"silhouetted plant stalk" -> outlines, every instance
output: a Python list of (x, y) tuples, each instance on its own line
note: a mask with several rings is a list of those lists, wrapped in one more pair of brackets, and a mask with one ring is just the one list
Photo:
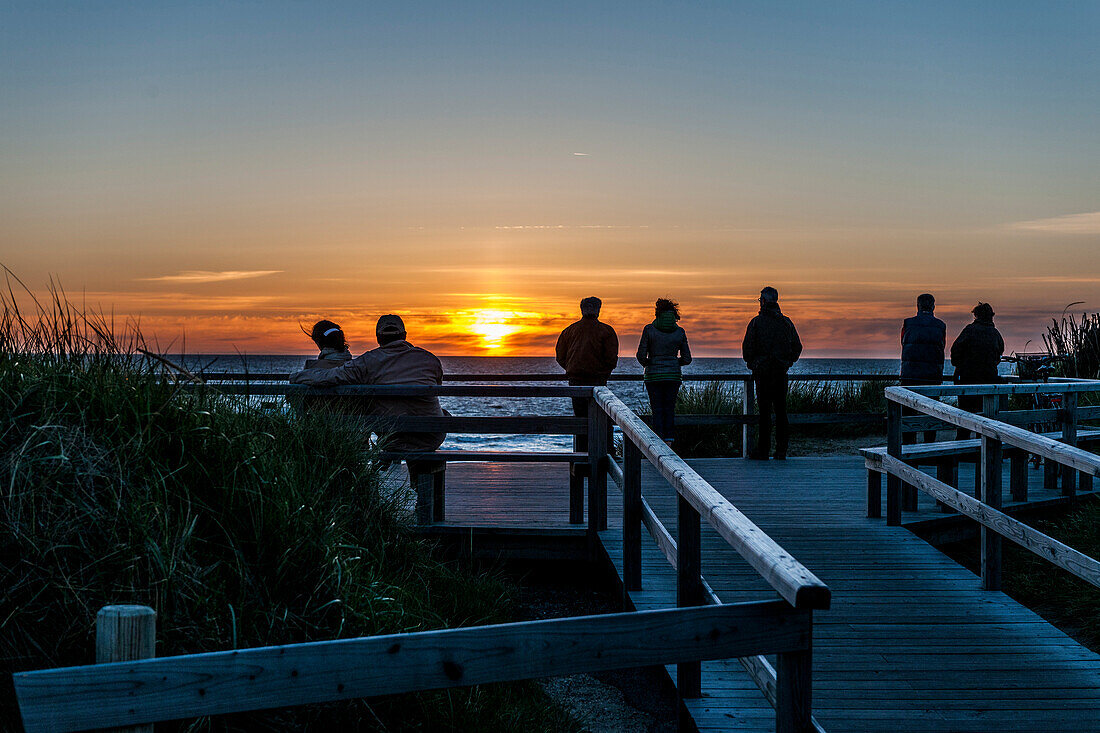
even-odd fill
[[(160, 360), (141, 354), (148, 347), (135, 322), (117, 330), (113, 318), (73, 306), (55, 282), (41, 301), (9, 273), (8, 286), (0, 296), (0, 657), (0, 672), (89, 663), (93, 658), (93, 621), (100, 606), (121, 603), (147, 603), (159, 612), (157, 648), (159, 656), (510, 620), (510, 588), (498, 577), (432, 559), (431, 547), (408, 532), (406, 495), (384, 482), (354, 423), (331, 416), (262, 409), (244, 399), (185, 389), (169, 378)], [(375, 729), (379, 730), (476, 729), (552, 730), (574, 726), (530, 684), (346, 703), (205, 720), (174, 726), (191, 730)], [(17, 720), (10, 685), (0, 691), (0, 721)]]
[(1082, 313), (1079, 321), (1074, 315), (1066, 313), (1075, 303), (1067, 307), (1060, 319), (1053, 319), (1042, 338), (1046, 349), (1052, 355), (1064, 355), (1070, 357), (1060, 363), (1061, 370), (1064, 376), (1083, 378), (1100, 378), (1100, 313)]

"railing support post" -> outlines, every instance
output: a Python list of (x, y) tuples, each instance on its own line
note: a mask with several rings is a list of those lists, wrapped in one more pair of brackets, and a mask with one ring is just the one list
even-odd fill
[(776, 733), (808, 733), (815, 730), (812, 719), (812, 612), (807, 612), (807, 620), (810, 643), (807, 650), (778, 654), (776, 668)]
[[(705, 602), (701, 574), (701, 539), (700, 516), (694, 507), (682, 496), (678, 496), (677, 547), (677, 607), (702, 606)], [(677, 688), (681, 699), (701, 697), (701, 662), (677, 663)]]
[(868, 518), (881, 518), (881, 506), (882, 474), (878, 471), (869, 468), (867, 471), (867, 514)]
[[(754, 414), (755, 392), (755, 386), (752, 377), (750, 376), (743, 381), (743, 400), (742, 408), (744, 417)], [(742, 457), (746, 459), (754, 447), (754, 435), (751, 424), (745, 423), (742, 427)]]
[[(901, 405), (890, 400), (887, 404), (887, 454), (900, 460), (902, 439), (901, 428)], [(901, 526), (901, 483), (900, 478), (887, 471), (886, 483), (887, 515), (887, 526)]]
[[(999, 509), (1002, 505), (1002, 471), (1003, 447), (1001, 442), (983, 435), (981, 439), (981, 460), (980, 465), (982, 490), (980, 500), (992, 508)], [(982, 587), (986, 590), (1000, 590), (1002, 570), (1002, 539), (999, 534), (983, 525), (981, 529), (981, 567)]]
[(588, 439), (589, 463), (589, 531), (601, 531), (607, 529), (607, 484), (606, 463), (609, 446), (608, 433), (609, 418), (593, 397), (589, 399)]
[[(96, 620), (96, 663), (100, 664), (154, 658), (155, 651), (156, 612), (148, 606), (134, 605), (115, 605), (103, 607), (98, 613)], [(153, 724), (112, 728), (110, 733), (153, 733)]]
[[(1064, 418), (1062, 422), (1062, 442), (1072, 446), (1077, 446), (1077, 413), (1078, 395), (1075, 391), (1063, 394), (1063, 406)], [(1067, 466), (1059, 466), (1062, 477), (1062, 494), (1069, 497), (1075, 496), (1077, 485), (1077, 471)]]
[(625, 606), (625, 592), (641, 590), (642, 584), (641, 545), (642, 514), (641, 493), (641, 452), (631, 439), (624, 435), (623, 440), (623, 560), (624, 604)]

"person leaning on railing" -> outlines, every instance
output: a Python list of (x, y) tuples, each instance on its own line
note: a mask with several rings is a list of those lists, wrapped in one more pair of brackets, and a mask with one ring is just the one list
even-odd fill
[[(443, 369), (439, 359), (429, 351), (408, 343), (405, 327), (400, 317), (392, 314), (380, 317), (376, 326), (376, 336), (379, 346), (335, 368), (323, 369), (306, 369), (290, 376), (290, 383), (319, 387), (329, 387), (343, 385), (438, 385), (442, 383)], [(429, 416), (440, 417), (446, 415), (435, 395), (417, 397), (375, 397), (370, 400), (369, 414), (376, 416)], [(390, 436), (384, 446), (388, 450), (400, 452), (411, 451), (435, 451), (444, 441), (447, 435), (442, 432), (425, 433), (397, 432)]]
[[(950, 352), (951, 361), (955, 369), (955, 379), (960, 384), (995, 384), (1001, 381), (997, 367), (1004, 352), (1004, 340), (993, 322), (994, 312), (990, 304), (979, 302), (972, 311), (974, 321), (966, 326), (952, 344)], [(982, 410), (983, 397), (979, 395), (959, 395), (958, 408), (976, 413)], [(957, 432), (957, 439), (967, 439), (970, 435), (968, 430), (960, 428)]]
[(674, 442), (675, 405), (682, 380), (681, 367), (691, 363), (692, 359), (685, 330), (676, 324), (680, 317), (678, 303), (662, 297), (655, 302), (655, 320), (644, 327), (636, 355), (639, 362), (644, 368), (644, 381), (651, 404), (654, 432), (670, 447)]

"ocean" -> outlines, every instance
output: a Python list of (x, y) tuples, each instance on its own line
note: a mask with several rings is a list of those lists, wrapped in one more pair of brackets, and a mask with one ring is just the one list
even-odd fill
[[(442, 406), (454, 415), (474, 416), (572, 415), (569, 399), (562, 398), (474, 398), (446, 397), (441, 399)], [(179, 357), (188, 368), (212, 372), (287, 373), (301, 369), (307, 356), (281, 355), (190, 355)], [(552, 357), (440, 357), (446, 374), (559, 374), (561, 370)], [(571, 438), (567, 436), (533, 435), (450, 435), (442, 448), (476, 450), (516, 450), (567, 451), (571, 449)], [(898, 374), (900, 367), (899, 359), (849, 359), (805, 358), (794, 364), (791, 374)], [(738, 358), (713, 358), (699, 357), (683, 370), (686, 375), (747, 373), (744, 361)], [(648, 401), (642, 381), (613, 382), (608, 385), (632, 410), (647, 406)], [(633, 357), (620, 357), (615, 373), (640, 375), (643, 369)], [(547, 382), (508, 382), (512, 384), (554, 384)], [(463, 384), (460, 380), (449, 384)]]

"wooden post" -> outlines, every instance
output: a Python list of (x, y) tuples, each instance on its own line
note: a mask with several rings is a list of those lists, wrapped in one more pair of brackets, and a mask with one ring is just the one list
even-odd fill
[[(1002, 470), (1003, 450), (1001, 442), (983, 435), (980, 466), (982, 478), (982, 493), (980, 500), (992, 508), (1000, 509), (1002, 502)], [(1002, 545), (1002, 539), (999, 534), (983, 525), (981, 529), (981, 567), (982, 587), (986, 590), (1001, 590)]]
[[(890, 400), (887, 404), (887, 454), (901, 460), (901, 405)], [(900, 478), (887, 471), (886, 483), (887, 517), (887, 526), (901, 526), (901, 483)]]
[(428, 472), (422, 472), (411, 477), (416, 496), (416, 516), (418, 525), (430, 525), (433, 521), (434, 499), (434, 483), (432, 474)]
[[(777, 654), (776, 675), (776, 733), (809, 733), (817, 729), (812, 723), (812, 647), (802, 651)], [(812, 635), (812, 613), (807, 614), (809, 626), (808, 634)]]
[[(699, 512), (682, 496), (678, 496), (677, 551), (677, 607), (702, 606), (705, 602), (701, 573), (701, 533)], [(701, 696), (701, 666), (699, 662), (677, 663), (677, 686), (680, 698), (697, 698)]]
[(1009, 461), (1010, 465), (1010, 490), (1013, 501), (1026, 502), (1028, 497), (1028, 451), (1016, 449), (1012, 451)]
[(881, 492), (882, 488), (881, 473), (872, 469), (867, 469), (867, 514), (868, 518), (877, 518), (881, 517)]
[(569, 520), (570, 524), (583, 524), (584, 520), (584, 481), (582, 472), (577, 470), (580, 464), (571, 463), (569, 469), (569, 488), (570, 492), (569, 507)]
[(445, 474), (446, 464), (443, 464), (441, 469), (432, 473), (433, 485), (433, 521), (440, 522), (445, 521)]
[[(755, 386), (751, 376), (748, 376), (743, 383), (744, 387), (743, 392), (743, 415), (748, 416), (754, 414), (755, 404)], [(747, 458), (750, 453), (754, 448), (754, 434), (750, 425), (746, 423), (743, 425), (742, 434), (742, 457)]]
[(631, 439), (624, 435), (623, 440), (623, 568), (624, 592), (641, 590), (642, 567), (641, 562), (641, 528), (642, 520), (641, 487), (641, 452)]
[(593, 532), (607, 529), (607, 488), (606, 457), (608, 453), (608, 416), (594, 399), (589, 399), (589, 426), (588, 439), (589, 461), (589, 526), (589, 530)]
[[(134, 605), (114, 605), (103, 607), (96, 616), (96, 663), (100, 664), (153, 658), (155, 654), (156, 612), (148, 606)], [(120, 727), (110, 729), (112, 733), (152, 733), (155, 728), (152, 724)]]
[[(1078, 393), (1072, 392), (1063, 395), (1063, 408), (1064, 418), (1062, 422), (1062, 442), (1072, 446), (1077, 446), (1077, 415)], [(1060, 466), (1060, 471), (1062, 478), (1062, 494), (1071, 497), (1075, 496), (1077, 485), (1077, 471), (1067, 466)]]

